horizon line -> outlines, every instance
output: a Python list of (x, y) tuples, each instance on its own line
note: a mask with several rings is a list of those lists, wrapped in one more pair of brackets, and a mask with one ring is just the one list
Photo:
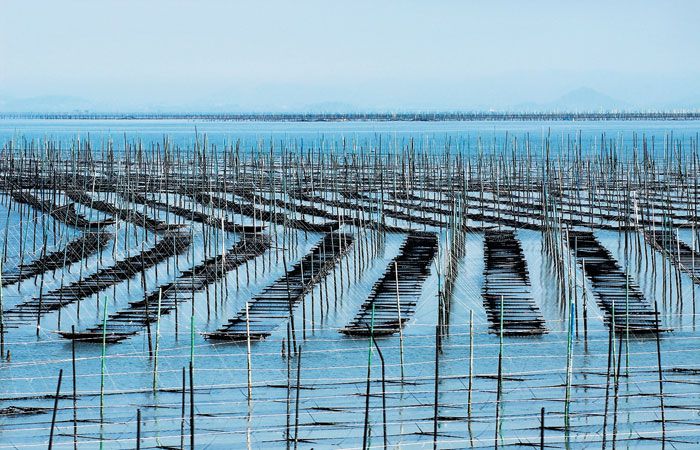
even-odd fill
[(248, 112), (98, 112), (83, 111), (63, 112), (0, 112), (0, 120), (20, 119), (25, 120), (192, 120), (215, 121), (262, 121), (313, 122), (369, 121), (560, 121), (651, 120), (700, 120), (700, 109), (681, 109), (677, 110), (620, 110), (598, 111), (521, 111), (453, 110), (419, 110), (395, 112), (391, 111), (339, 112), (294, 112), (290, 111)]

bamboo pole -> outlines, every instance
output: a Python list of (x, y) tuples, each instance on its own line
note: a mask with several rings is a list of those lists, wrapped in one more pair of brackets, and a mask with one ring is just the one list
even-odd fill
[[(78, 438), (77, 421), (77, 382), (76, 359), (76, 340), (72, 338), (71, 343), (72, 369), (72, 389), (73, 423), (73, 444), (74, 450), (78, 450), (78, 443), (77, 436)], [(75, 335), (75, 325), (71, 325), (71, 333)]]
[(249, 309), (249, 305), (247, 301), (245, 304), (246, 336), (247, 364), (247, 392), (248, 406), (250, 407), (252, 403), (252, 375), (251, 352), (251, 345), (250, 326)]
[(662, 433), (662, 448), (665, 448), (666, 438), (666, 430), (665, 407), (664, 403), (663, 380), (663, 375), (661, 354), (660, 335), (658, 309), (657, 303), (654, 302), (655, 309), (656, 325), (657, 328), (655, 333), (656, 337), (657, 361), (658, 368), (659, 390), (659, 396), (661, 417)]
[(60, 369), (59, 374), (57, 385), (56, 393), (54, 399), (54, 404), (53, 408), (49, 439), (48, 448), (50, 450), (53, 448), (53, 442), (57, 411), (58, 409), (58, 404), (60, 393), (61, 385), (63, 374), (63, 369)]
[(403, 323), (401, 315), (401, 306), (399, 288), (398, 266), (396, 261), (394, 261), (395, 284), (396, 292), (397, 318), (399, 326), (399, 347), (400, 367), (401, 379), (404, 380), (404, 350), (403, 327)]
[(140, 450), (141, 446), (141, 410), (137, 409), (137, 429), (136, 446), (136, 450)]
[(363, 450), (367, 449), (370, 441), (369, 416), (371, 382), (371, 361), (374, 336), (374, 325), (375, 305), (373, 301), (372, 304), (370, 326), (370, 333), (368, 351), (365, 400), (364, 417), (363, 442), (362, 446)]
[(160, 331), (161, 309), (162, 293), (162, 289), (159, 289), (158, 293), (157, 316), (157, 320), (155, 342), (154, 362), (153, 369), (153, 376), (152, 381), (153, 393), (156, 394), (158, 385), (158, 359), (160, 339)]
[[(100, 372), (100, 422), (102, 423), (104, 419), (104, 387), (106, 367), (106, 333), (107, 311), (107, 298), (104, 298), (103, 305), (102, 337), (101, 367)], [(99, 293), (98, 296), (99, 299)]]
[(438, 446), (438, 430), (439, 422), (438, 418), (439, 410), (439, 358), (441, 343), (440, 325), (436, 325), (435, 332), (435, 346), (434, 369), (434, 388), (433, 433), (433, 449), (437, 450)]
[(377, 341), (373, 340), (376, 349), (381, 363), (382, 389), (382, 413), (383, 435), (383, 448), (386, 450), (388, 447), (387, 416), (386, 397), (386, 382), (385, 365), (385, 361), (381, 350)]
[(471, 424), (472, 412), (472, 401), (473, 379), (473, 367), (474, 357), (473, 338), (474, 334), (473, 323), (473, 310), (470, 309), (469, 320), (469, 361), (468, 384), (468, 406), (467, 413), (469, 425)]
[(299, 409), (300, 401), (301, 381), (300, 383), (301, 375), (302, 349), (301, 345), (296, 351), (297, 355), (296, 385), (295, 406), (294, 433), (294, 450), (297, 450), (299, 439)]

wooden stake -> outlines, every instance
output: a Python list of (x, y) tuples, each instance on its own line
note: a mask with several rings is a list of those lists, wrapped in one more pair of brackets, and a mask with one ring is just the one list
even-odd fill
[(662, 435), (662, 448), (665, 448), (666, 432), (665, 412), (663, 386), (663, 375), (661, 355), (660, 340), (659, 318), (658, 309), (658, 305), (654, 301), (656, 322), (656, 336), (657, 358), (658, 367), (659, 389), (660, 409), (661, 413)]
[(297, 351), (297, 362), (296, 385), (295, 410), (294, 431), (294, 450), (297, 450), (299, 435), (298, 437), (299, 419), (299, 414), (300, 392), (301, 388), (300, 384), (301, 370), (302, 348), (300, 345)]
[(403, 323), (401, 315), (401, 305), (400, 300), (399, 287), (398, 266), (396, 261), (394, 261), (395, 281), (396, 291), (397, 316), (399, 327), (399, 337), (400, 367), (401, 379), (404, 380), (404, 359), (403, 330)]
[(365, 403), (364, 419), (363, 442), (362, 448), (364, 450), (368, 448), (368, 442), (370, 438), (369, 421), (369, 408), (370, 400), (371, 378), (371, 361), (373, 341), (375, 305), (372, 303), (370, 326), (370, 340), (368, 350), (368, 356), (366, 382)]
[(543, 407), (541, 408), (540, 417), (540, 449), (543, 450), (545, 447), (545, 408)]
[[(72, 339), (71, 342), (72, 366), (72, 391), (73, 413), (73, 438), (74, 450), (78, 450), (77, 435), (77, 383), (76, 360), (76, 350), (75, 352), (76, 339)], [(75, 331), (75, 325), (71, 325), (71, 331), (74, 335)]]
[(137, 408), (137, 428), (136, 449), (140, 450), (141, 446), (141, 410)]
[(100, 421), (102, 422), (104, 418), (104, 386), (106, 366), (106, 332), (107, 310), (107, 298), (104, 299), (103, 311), (102, 344), (100, 382)]
[(385, 363), (382, 352), (376, 340), (373, 340), (374, 344), (379, 356), (381, 364), (382, 386), (382, 406), (383, 428), (383, 448), (386, 450), (388, 447), (387, 419), (386, 406), (386, 386), (385, 367)]
[(189, 366), (189, 375), (190, 383), (189, 387), (190, 395), (190, 449), (193, 450), (195, 449), (195, 415), (194, 410), (195, 410), (194, 387), (194, 382), (193, 378), (194, 370), (192, 361), (190, 361)]
[(250, 329), (249, 306), (247, 301), (245, 304), (246, 327), (247, 361), (247, 377), (248, 399), (248, 406), (250, 407), (252, 400), (252, 375), (251, 352), (251, 342)]
[(435, 334), (435, 347), (434, 370), (434, 406), (433, 429), (433, 446), (434, 450), (437, 450), (438, 446), (438, 426), (439, 422), (438, 418), (439, 410), (439, 356), (441, 345), (440, 325), (436, 325)]
[(53, 441), (54, 433), (56, 418), (58, 407), (58, 402), (60, 394), (61, 382), (62, 384), (63, 369), (60, 369), (56, 392), (54, 400), (54, 403), (52, 417), (48, 447), (49, 450), (51, 450), (53, 446)]
[(185, 426), (186, 402), (186, 371), (184, 365), (182, 368), (182, 379), (181, 402), (181, 409), (180, 432), (180, 449), (184, 450), (184, 437), (185, 435), (184, 430)]
[(156, 334), (155, 339), (154, 365), (153, 368), (153, 381), (152, 379), (153, 393), (155, 394), (157, 390), (158, 380), (158, 359), (160, 336), (160, 327), (161, 311), (162, 289), (159, 289), (158, 297), (157, 314)]

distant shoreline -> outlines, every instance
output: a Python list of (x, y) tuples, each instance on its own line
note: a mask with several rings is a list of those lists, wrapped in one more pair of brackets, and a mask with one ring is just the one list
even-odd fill
[(61, 113), (0, 113), (0, 120), (161, 120), (186, 120), (248, 122), (339, 122), (362, 121), (387, 122), (431, 122), (454, 121), (470, 122), (481, 121), (637, 121), (644, 120), (685, 121), (700, 120), (700, 111), (688, 112), (662, 112), (549, 112), (541, 113), (519, 112), (415, 112), (393, 113), (228, 113)]

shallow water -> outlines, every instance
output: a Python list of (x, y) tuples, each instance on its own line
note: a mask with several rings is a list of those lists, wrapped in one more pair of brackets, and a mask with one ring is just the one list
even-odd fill
[[(52, 408), (59, 369), (65, 370), (56, 423), (55, 448), (74, 448), (74, 413), (79, 447), (135, 448), (137, 408), (142, 412), (142, 447), (189, 445), (190, 393), (186, 391), (184, 423), (182, 417), (182, 382), (193, 351), (196, 448), (287, 448), (286, 434), (299, 436), (299, 448), (362, 448), (367, 368), (371, 362), (369, 411), (370, 445), (379, 449), (384, 442), (380, 354), (369, 351), (367, 339), (345, 337), (337, 331), (351, 320), (406, 238), (404, 234), (389, 234), (369, 259), (360, 259), (358, 241), (343, 259), (341, 269), (327, 278), (329, 298), (319, 286), (305, 298), (306, 321), (299, 306), (295, 311), (294, 329), (302, 351), (299, 394), (296, 390), (298, 357), (285, 359), (286, 321), (265, 341), (252, 343), (252, 399), (248, 399), (247, 345), (205, 341), (201, 333), (217, 329), (240, 310), (250, 298), (284, 273), (281, 248), (275, 248), (201, 292), (161, 319), (155, 391), (154, 378), (155, 359), (150, 357), (147, 330), (121, 343), (107, 345), (104, 361), (104, 408), (100, 413), (101, 344), (76, 344), (77, 405), (73, 406), (71, 343), (55, 333), (58, 329), (83, 329), (101, 322), (105, 303), (108, 314), (144, 297), (140, 276), (79, 302), (61, 310), (42, 317), (39, 333), (33, 320), (5, 334), (12, 361), (0, 363), (0, 409), (12, 406)], [(440, 448), (493, 448), (494, 442), (526, 448), (540, 443), (540, 408), (545, 408), (546, 444), (556, 448), (600, 448), (605, 420), (608, 446), (614, 437), (619, 448), (659, 448), (661, 435), (657, 343), (653, 337), (622, 337), (619, 378), (607, 376), (609, 335), (601, 312), (587, 283), (577, 291), (580, 300), (586, 288), (588, 318), (585, 334), (581, 303), (573, 337), (573, 370), (568, 433), (564, 431), (567, 354), (567, 313), (538, 231), (517, 231), (527, 261), (532, 295), (544, 315), (548, 333), (539, 337), (506, 337), (502, 346), (503, 374), (500, 433), (495, 432), (499, 336), (490, 333), (481, 295), (484, 268), (483, 233), (469, 233), (451, 304), (450, 327), (438, 359), (438, 427)], [(69, 142), (77, 133), (98, 141), (102, 138), (160, 140), (164, 132), (182, 146), (193, 142), (195, 126), (214, 143), (241, 138), (253, 146), (260, 138), (338, 144), (343, 136), (369, 140), (414, 138), (432, 144), (452, 139), (476, 145), (475, 137), (505, 139), (505, 133), (540, 136), (549, 126), (554, 134), (578, 130), (592, 142), (604, 131), (610, 137), (623, 136), (628, 143), (633, 131), (662, 138), (667, 131), (688, 138), (700, 130), (697, 122), (515, 123), (256, 123), (0, 121), (0, 140), (21, 134), (31, 138), (50, 137)], [(674, 448), (696, 448), (700, 443), (700, 365), (695, 308), (697, 290), (685, 274), (681, 274), (681, 298), (675, 290), (664, 295), (663, 258), (636, 244), (638, 235), (631, 233), (627, 248), (624, 233), (598, 230), (595, 235), (637, 282), (648, 300), (658, 302), (663, 326), (672, 329), (661, 337), (666, 438)], [(385, 361), (387, 442), (390, 448), (432, 447), (434, 411), (435, 343), (438, 285), (437, 267), (434, 263), (413, 316), (403, 330), (403, 344), (397, 336), (376, 339)], [(240, 237), (191, 223), (195, 243), (183, 254), (167, 260), (146, 272), (148, 293)], [(61, 273), (47, 273), (43, 281), (46, 290), (60, 286), (62, 276), (75, 279), (81, 268), (86, 275), (140, 250), (142, 240), (153, 246), (155, 236), (123, 223), (116, 231), (117, 244)], [(48, 411), (34, 416), (0, 417), (0, 448), (45, 448), (52, 418)], [(19, 261), (19, 211), (1, 203), (0, 212), (8, 230), (8, 268)], [(323, 235), (289, 229), (294, 237), (287, 246), (287, 267), (293, 266)], [(38, 295), (40, 279), (32, 279), (2, 289), (4, 309)], [(471, 418), (468, 413), (470, 311), (473, 315), (473, 365)], [(158, 210), (156, 217), (172, 222), (189, 222)], [(57, 223), (57, 236), (75, 236), (75, 231)], [(284, 230), (276, 225), (268, 231), (281, 242)], [(102, 216), (84, 207), (81, 212), (94, 219)], [(151, 325), (151, 345), (155, 345), (156, 324)], [(680, 235), (689, 244), (692, 237), (687, 230)], [(579, 281), (583, 280), (582, 270), (574, 265)], [(439, 233), (444, 246), (445, 232), (427, 227)], [(37, 221), (32, 211), (24, 220)], [(218, 238), (205, 244), (204, 235)], [(370, 234), (368, 248), (376, 248)]]
[(201, 144), (205, 134), (208, 142), (221, 146), (234, 144), (239, 140), (244, 151), (261, 146), (267, 149), (271, 142), (279, 150), (283, 145), (298, 150), (312, 148), (342, 150), (344, 144), (348, 151), (354, 146), (382, 143), (382, 147), (388, 150), (406, 146), (412, 139), (416, 148), (443, 150), (448, 143), (452, 150), (475, 154), (481, 147), (486, 150), (502, 147), (504, 143), (517, 139), (522, 149), (528, 140), (531, 148), (539, 154), (542, 140), (549, 135), (552, 139), (552, 151), (564, 151), (580, 137), (583, 151), (597, 151), (603, 138), (616, 144), (618, 148), (631, 148), (634, 135), (647, 137), (651, 146), (652, 137), (656, 143), (655, 151), (662, 152), (664, 139), (671, 136), (682, 141), (696, 137), (700, 130), (700, 123), (696, 121), (488, 121), (460, 122), (377, 122), (367, 121), (335, 122), (225, 122), (190, 120), (0, 120), (0, 142), (47, 139), (61, 142), (67, 147), (78, 138), (91, 141), (97, 151), (111, 139), (117, 148), (123, 148), (124, 140), (131, 142), (139, 139), (147, 149), (152, 144), (162, 143), (165, 135), (174, 144), (186, 148), (192, 147), (198, 134)]

